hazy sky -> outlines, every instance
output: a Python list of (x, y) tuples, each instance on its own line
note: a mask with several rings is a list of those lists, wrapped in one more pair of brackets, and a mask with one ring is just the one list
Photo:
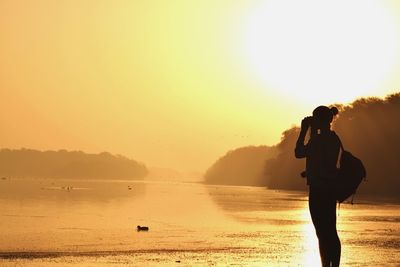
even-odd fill
[(100, 0), (38, 0), (32, 1), (0, 0), (0, 146), (10, 148), (63, 149), (118, 153), (154, 166), (203, 171), (228, 150), (247, 145), (272, 145), (278, 142), (282, 131), (296, 123), (318, 104), (329, 104), (335, 102), (348, 102), (359, 96), (380, 96), (399, 90), (400, 50), (400, 5), (394, 1), (307, 1), (163, 0), (128, 1)]

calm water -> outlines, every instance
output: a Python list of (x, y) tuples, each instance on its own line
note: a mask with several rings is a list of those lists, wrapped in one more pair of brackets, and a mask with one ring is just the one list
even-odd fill
[[(0, 265), (11, 266), (190, 266), (319, 266), (317, 242), (308, 212), (306, 194), (299, 192), (276, 191), (255, 187), (206, 186), (201, 184), (179, 183), (110, 181), (42, 180), (31, 181), (15, 180), (0, 180)], [(342, 241), (342, 266), (400, 266), (400, 205), (392, 199), (372, 199), (358, 195), (355, 205), (341, 205), (338, 220), (339, 235)], [(136, 225), (150, 226), (150, 232), (136, 232)]]

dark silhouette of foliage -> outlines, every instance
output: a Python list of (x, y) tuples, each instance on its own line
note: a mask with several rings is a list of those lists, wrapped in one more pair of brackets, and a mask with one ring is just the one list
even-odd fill
[(259, 185), (264, 183), (263, 166), (266, 160), (274, 156), (275, 154), (275, 148), (264, 146), (249, 146), (230, 151), (214, 163), (205, 173), (205, 179), (206, 183), (213, 184), (238, 185)]
[[(367, 182), (361, 184), (359, 191), (364, 193), (387, 194), (396, 194), (400, 193), (400, 158), (398, 154), (400, 150), (400, 144), (397, 137), (400, 136), (400, 93), (396, 93), (388, 96), (384, 99), (376, 98), (362, 98), (355, 101), (350, 105), (334, 105), (339, 108), (339, 115), (333, 124), (333, 128), (340, 137), (344, 145), (345, 149), (350, 151), (362, 160), (367, 170)], [(300, 178), (299, 174), (304, 168), (304, 161), (295, 159), (293, 155), (293, 149), (295, 145), (297, 136), (298, 128), (290, 129), (297, 134), (283, 136), (282, 142), (291, 144), (281, 149), (277, 157), (271, 161), (266, 162), (265, 168), (268, 170), (271, 178), (268, 184), (269, 188), (292, 189), (297, 189), (301, 190), (305, 188), (303, 179)]]
[[(400, 143), (398, 139), (400, 135), (400, 93), (396, 93), (383, 98), (361, 98), (348, 105), (334, 104), (339, 109), (339, 113), (332, 125), (333, 130), (339, 135), (345, 148), (362, 160), (367, 171), (367, 181), (360, 184), (359, 192), (364, 193), (396, 195), (400, 193)], [(218, 176), (228, 175), (236, 178), (230, 181), (229, 177), (219, 178), (220, 184), (255, 185), (254, 181), (258, 185), (276, 189), (307, 190), (305, 179), (301, 178), (300, 174), (305, 168), (305, 160), (295, 159), (294, 150), (299, 131), (297, 126), (283, 132), (281, 141), (275, 147), (273, 155), (262, 155), (259, 150), (256, 154), (251, 150), (245, 154), (240, 148), (236, 150), (235, 160), (220, 159), (214, 165), (218, 166)], [(264, 178), (256, 180), (247, 178), (254, 173), (263, 171), (259, 169), (255, 170), (251, 168), (260, 168), (258, 163), (261, 159), (265, 159), (264, 168)], [(264, 149), (265, 153), (270, 153), (270, 149)], [(241, 175), (234, 175), (235, 170)], [(251, 160), (258, 162), (252, 165)]]
[(98, 154), (88, 154), (81, 151), (68, 151), (64, 150), (54, 151), (40, 151), (29, 149), (12, 150), (3, 148), (0, 152), (0, 175), (7, 177), (53, 178), (68, 178), (91, 179), (139, 179), (145, 177), (147, 173), (147, 168), (142, 164), (120, 155), (115, 155), (105, 152)]
[(266, 161), (264, 167), (264, 172), (267, 178), (266, 181), (267, 181), (266, 185), (271, 188), (279, 189), (298, 190), (306, 190), (306, 184), (305, 179), (300, 178), (300, 173), (304, 170), (305, 166), (305, 162), (303, 160), (299, 160), (294, 157), (294, 149), (297, 138), (299, 134), (299, 128), (295, 127), (285, 131), (282, 136), (281, 142), (277, 144), (277, 156), (273, 158)]

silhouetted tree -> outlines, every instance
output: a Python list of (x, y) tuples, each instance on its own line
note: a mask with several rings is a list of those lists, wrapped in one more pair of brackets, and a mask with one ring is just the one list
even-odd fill
[(109, 153), (105, 152), (98, 154), (88, 154), (81, 151), (69, 151), (64, 150), (54, 151), (40, 151), (23, 148), (19, 150), (4, 149), (0, 150), (0, 175), (4, 176), (15, 177), (50, 178), (64, 178), (97, 179), (139, 179), (145, 177), (147, 173), (147, 168), (142, 164), (135, 161), (119, 155), (115, 156)]
[[(348, 105), (334, 104), (340, 111), (332, 126), (340, 137), (345, 148), (361, 159), (367, 170), (367, 182), (361, 184), (359, 191), (364, 193), (385, 194), (400, 194), (400, 143), (398, 139), (400, 135), (400, 93), (396, 93), (383, 98), (361, 98)], [(283, 132), (281, 141), (274, 148), (266, 147), (258, 149), (252, 149), (240, 148), (219, 159), (206, 173), (206, 182), (211, 183), (242, 185), (266, 185), (271, 188), (282, 189), (306, 190), (306, 181), (300, 177), (300, 173), (305, 169), (305, 161), (294, 158), (294, 150), (299, 131), (297, 126)], [(264, 173), (264, 178), (256, 178), (259, 173)], [(264, 163), (260, 164), (263, 159)]]
[(204, 176), (206, 183), (213, 184), (240, 185), (259, 185), (265, 183), (265, 177), (263, 174), (263, 167), (265, 160), (266, 160), (275, 156), (275, 148), (264, 146), (249, 146), (230, 151), (224, 156), (217, 160), (206, 172)]
[[(396, 93), (388, 96), (384, 99), (376, 98), (362, 98), (355, 101), (351, 104), (347, 106), (341, 105), (334, 105), (340, 109), (338, 118), (333, 122), (333, 128), (341, 138), (344, 147), (362, 160), (367, 170), (367, 182), (361, 184), (359, 191), (366, 193), (389, 194), (400, 194), (400, 158), (398, 154), (400, 150), (400, 142), (397, 141), (400, 134), (400, 93)], [(271, 177), (268, 186), (272, 188), (291, 189), (296, 189), (303, 190), (305, 181), (299, 178), (299, 172), (304, 169), (304, 161), (293, 158), (293, 152), (299, 129), (294, 128), (290, 130), (293, 134), (284, 134), (282, 141), (277, 146), (281, 148), (278, 155), (275, 159), (266, 162), (265, 168)], [(286, 146), (282, 146), (283, 143), (291, 144)]]
[(273, 158), (266, 161), (264, 168), (264, 172), (267, 178), (267, 186), (270, 188), (285, 189), (302, 190), (306, 189), (305, 180), (301, 178), (300, 174), (304, 169), (305, 164), (303, 160), (296, 160), (294, 157), (294, 149), (295, 145), (299, 132), (299, 128), (295, 127), (285, 131), (282, 136), (281, 141), (277, 146), (277, 156)]

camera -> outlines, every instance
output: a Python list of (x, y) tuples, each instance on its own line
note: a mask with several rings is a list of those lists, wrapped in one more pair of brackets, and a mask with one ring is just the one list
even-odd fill
[(307, 124), (311, 126), (312, 125), (314, 121), (314, 117), (312, 116), (310, 116), (306, 118), (306, 120)]
[(310, 117), (306, 117), (304, 120), (305, 125), (309, 127), (312, 127), (314, 123), (315, 120), (313, 116), (308, 116)]

